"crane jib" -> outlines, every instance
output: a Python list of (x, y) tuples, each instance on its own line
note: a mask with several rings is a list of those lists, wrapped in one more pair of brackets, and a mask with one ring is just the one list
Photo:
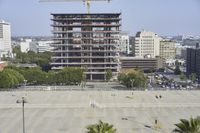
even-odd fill
[(90, 5), (91, 3), (89, 2), (96, 2), (100, 1), (98, 2), (102, 1), (106, 1), (110, 2), (112, 0), (39, 0), (39, 2), (80, 2), (80, 1), (85, 3), (87, 7), (87, 13), (90, 13)]

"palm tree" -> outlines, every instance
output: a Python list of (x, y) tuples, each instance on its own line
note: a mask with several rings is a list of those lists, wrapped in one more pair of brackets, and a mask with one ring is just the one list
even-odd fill
[(116, 133), (116, 129), (113, 128), (113, 125), (108, 124), (110, 123), (105, 123), (100, 120), (97, 124), (89, 125), (86, 127), (88, 131), (86, 132), (89, 133)]
[(176, 128), (175, 127), (174, 132), (179, 133), (200, 133), (200, 117), (196, 117), (198, 118), (190, 118), (190, 120), (182, 119), (180, 120), (181, 122), (177, 124), (175, 124)]

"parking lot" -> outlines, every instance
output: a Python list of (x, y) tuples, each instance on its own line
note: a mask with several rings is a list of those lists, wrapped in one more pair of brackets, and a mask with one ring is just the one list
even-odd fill
[(174, 75), (174, 73), (169, 72), (171, 73), (164, 72), (166, 73), (161, 72), (157, 72), (157, 73), (152, 74), (154, 75), (149, 76), (150, 82), (148, 84), (148, 89), (151, 90), (200, 90), (200, 87), (198, 83), (197, 84), (197, 80), (196, 82), (192, 82), (192, 81), (188, 79), (182, 80), (179, 78), (182, 76), (178, 75)]
[[(27, 133), (85, 133), (87, 124), (92, 124), (98, 122), (99, 119), (114, 125), (118, 133), (153, 133), (157, 132), (164, 133), (170, 133), (175, 128), (174, 124), (178, 122), (180, 118), (186, 118), (186, 119), (200, 115), (200, 91), (128, 91), (118, 91), (114, 90), (110, 91), (26, 91), (0, 92), (0, 133), (22, 133), (22, 108), (21, 104), (15, 102), (23, 96), (26, 97), (28, 103), (25, 103), (25, 128)], [(160, 124), (161, 129), (155, 130), (155, 119), (158, 119)], [(163, 96), (157, 100), (154, 96)]]

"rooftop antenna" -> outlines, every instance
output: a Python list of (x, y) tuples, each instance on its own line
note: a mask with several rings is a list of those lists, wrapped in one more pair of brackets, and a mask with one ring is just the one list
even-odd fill
[(39, 2), (82, 2), (80, 1), (84, 2), (87, 7), (87, 12), (89, 15), (90, 11), (90, 8), (91, 2), (96, 2), (105, 1), (109, 2), (112, 0), (39, 0)]

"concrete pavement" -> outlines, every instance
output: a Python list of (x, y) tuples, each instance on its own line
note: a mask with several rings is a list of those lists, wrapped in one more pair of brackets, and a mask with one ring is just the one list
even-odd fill
[[(200, 115), (200, 91), (128, 91), (18, 91), (14, 92), (0, 92), (0, 133), (22, 133), (22, 114), (21, 105), (15, 102), (23, 96), (27, 98), (28, 103), (25, 104), (25, 125), (27, 133), (83, 133), (86, 131), (85, 127), (89, 124), (93, 124), (101, 120), (113, 124), (119, 133), (153, 133), (157, 132), (164, 133), (170, 133), (174, 128), (175, 123), (179, 122), (179, 119), (184, 118), (188, 119), (192, 116), (195, 117)], [(162, 128), (157, 131), (153, 128), (155, 119), (159, 120)], [(154, 97), (157, 95), (162, 95), (162, 99), (158, 100)], [(94, 107), (90, 105), (94, 103)]]

